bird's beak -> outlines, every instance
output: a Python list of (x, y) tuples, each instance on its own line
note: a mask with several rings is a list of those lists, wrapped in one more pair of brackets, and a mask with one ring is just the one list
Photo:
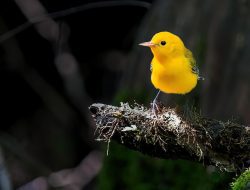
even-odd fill
[(139, 45), (149, 47), (151, 47), (157, 45), (150, 41), (148, 42), (144, 42), (139, 44)]

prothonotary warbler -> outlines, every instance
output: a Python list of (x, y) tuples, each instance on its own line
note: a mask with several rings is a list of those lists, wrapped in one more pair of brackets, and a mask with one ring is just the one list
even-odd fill
[(154, 56), (151, 63), (151, 81), (155, 88), (159, 90), (153, 102), (153, 110), (155, 114), (155, 107), (157, 107), (156, 101), (158, 96), (161, 91), (166, 93), (177, 94), (185, 94), (190, 92), (197, 84), (197, 80), (204, 78), (199, 77), (199, 71), (196, 65), (196, 62), (193, 56), (191, 50), (187, 49), (182, 41), (178, 36), (173, 34), (169, 32), (159, 32), (154, 35), (152, 39), (148, 42), (140, 43), (139, 45), (150, 47), (151, 50)]

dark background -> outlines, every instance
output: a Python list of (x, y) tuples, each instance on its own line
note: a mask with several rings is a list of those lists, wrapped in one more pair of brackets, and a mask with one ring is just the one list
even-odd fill
[(58, 1), (40, 0), (0, 1), (0, 104), (1, 114), (0, 133), (1, 189), (9, 189), (10, 184), (15, 189), (120, 189), (228, 189), (235, 175), (219, 171), (212, 167), (207, 167), (187, 161), (162, 160), (145, 156), (111, 142), (108, 158), (106, 154), (106, 144), (94, 141), (94, 123), (88, 110), (90, 104), (96, 102), (119, 105), (119, 102), (138, 102), (149, 106), (156, 92), (150, 81), (150, 61), (152, 56), (149, 50), (138, 46), (139, 42), (148, 41), (154, 33), (167, 30), (180, 36), (188, 48), (192, 50), (200, 67), (201, 75), (205, 77), (205, 81), (200, 82), (193, 92), (185, 96), (171, 95), (161, 95), (160, 99), (168, 106), (193, 106), (205, 116), (225, 120), (233, 120), (246, 125), (250, 122), (249, 107), (249, 72), (250, 17), (249, 2), (244, 0), (201, 1), (197, 0), (183, 1), (166, 0), (150, 1), (98, 1), (62, 0)]

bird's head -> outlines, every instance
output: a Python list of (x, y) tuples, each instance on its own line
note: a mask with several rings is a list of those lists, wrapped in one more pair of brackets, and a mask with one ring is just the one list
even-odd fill
[(162, 60), (160, 59), (165, 59), (169, 57), (172, 57), (177, 56), (184, 51), (185, 47), (182, 41), (178, 36), (173, 34), (169, 32), (158, 32), (160, 33), (156, 33), (151, 40), (152, 41), (140, 43), (139, 45), (150, 47), (152, 52), (157, 59)]

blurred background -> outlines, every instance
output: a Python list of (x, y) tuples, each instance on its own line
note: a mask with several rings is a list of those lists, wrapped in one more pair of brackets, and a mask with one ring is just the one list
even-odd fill
[(152, 55), (148, 48), (138, 47), (138, 43), (150, 40), (153, 34), (160, 31), (169, 31), (180, 36), (188, 48), (193, 51), (205, 81), (201, 81), (195, 91), (185, 96), (161, 95), (160, 99), (167, 106), (193, 105), (203, 116), (224, 120), (231, 120), (249, 126), (250, 118), (250, 82), (250, 2), (246, 0), (191, 0), (187, 1), (175, 0), (140, 1), (128, 0), (105, 1), (69, 0), (13, 0), (0, 2), (0, 107), (1, 111), (0, 136), (0, 189), (38, 190), (56, 189), (73, 190), (98, 189), (111, 190), (115, 189), (156, 190), (178, 190), (189, 189), (196, 190), (227, 189), (236, 174), (221, 172), (214, 168), (182, 160), (163, 160), (146, 156), (128, 149), (115, 143), (110, 143), (109, 156), (106, 155), (107, 144), (94, 141), (94, 133), (95, 125), (87, 108), (93, 103), (100, 102), (108, 104), (119, 105), (120, 102), (139, 103), (149, 106), (156, 93), (150, 81), (150, 62)]

